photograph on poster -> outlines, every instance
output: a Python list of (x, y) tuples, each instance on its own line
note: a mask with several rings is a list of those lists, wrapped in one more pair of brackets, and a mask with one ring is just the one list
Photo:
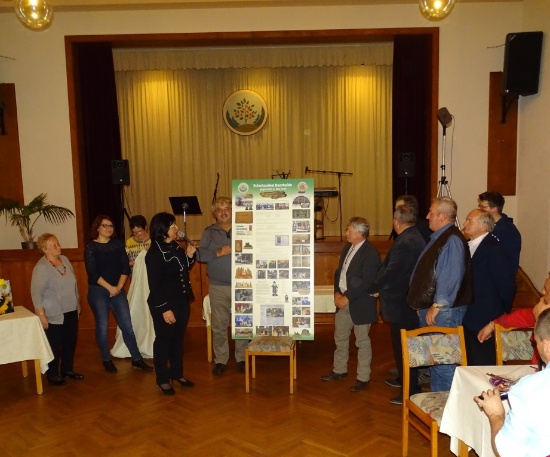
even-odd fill
[(310, 244), (310, 238), (311, 240), (310, 234), (293, 234), (292, 237), (292, 244)]
[(253, 310), (253, 304), (251, 303), (243, 303), (237, 302), (239, 303), (235, 303), (235, 312), (241, 314), (252, 314)]
[(266, 259), (257, 259), (256, 262), (256, 268), (268, 268), (268, 264)]
[(292, 211), (292, 215), (293, 219), (309, 219), (310, 217), (310, 210), (308, 209), (293, 209)]
[(295, 279), (310, 279), (310, 270), (306, 268), (293, 268), (292, 273), (292, 278)]
[(288, 246), (289, 244), (289, 236), (287, 235), (276, 235), (275, 238), (275, 246)]
[(293, 317), (292, 320), (293, 327), (298, 328), (310, 328), (310, 317)]
[(303, 307), (302, 310), (302, 315), (306, 315), (307, 316), (311, 315), (311, 308), (309, 307)]
[(235, 289), (235, 301), (253, 301), (253, 290), (251, 289)]
[(240, 212), (235, 212), (235, 216), (234, 220), (236, 224), (249, 224), (253, 223), (253, 212), (239, 211)]
[(242, 248), (243, 244), (242, 245), (242, 240), (237, 239), (234, 243), (235, 249), (234, 247), (235, 252), (239, 253), (242, 252)]
[(257, 326), (256, 329), (256, 335), (261, 336), (272, 336), (273, 332), (273, 327), (271, 326)]
[(277, 279), (277, 271), (276, 269), (270, 270), (272, 269), (268, 270), (267, 271), (267, 279)]
[(289, 279), (289, 270), (279, 270), (279, 279)]
[(250, 254), (236, 253), (234, 257), (235, 259), (235, 263), (240, 264), (252, 264), (253, 262), (253, 254)]
[(304, 267), (309, 268), (311, 264), (311, 260), (309, 256), (302, 256), (301, 261), (301, 266)]
[(300, 307), (293, 307), (292, 310), (292, 315), (295, 316), (300, 316), (302, 312), (302, 308)]
[(235, 287), (240, 288), (252, 288), (252, 282), (248, 281), (236, 281), (235, 286)]
[(237, 315), (239, 314), (235, 315), (235, 326), (238, 327), (251, 327), (253, 326), (253, 322), (252, 315)]
[(310, 281), (293, 281), (292, 284), (292, 292), (294, 292), (298, 293), (302, 295), (309, 295), (311, 291), (311, 288)]
[(301, 297), (301, 305), (305, 306), (309, 306), (311, 305), (310, 298), (308, 297)]
[(235, 338), (238, 339), (252, 339), (253, 337), (253, 329), (251, 328), (236, 328), (235, 331)]
[(266, 279), (266, 270), (257, 270), (256, 273), (256, 278), (259, 279)]
[(285, 317), (284, 309), (284, 305), (264, 304), (260, 306), (260, 324), (266, 326), (270, 325), (274, 326), (279, 325), (284, 325), (284, 315)]
[(252, 243), (251, 245), (250, 242), (245, 242), (245, 245), (244, 243), (243, 249), (249, 249), (249, 250), (253, 249)]
[(304, 297), (292, 297), (292, 306), (298, 306), (302, 305), (302, 298)]
[(256, 205), (256, 210), (260, 211), (265, 210), (274, 210), (275, 206), (276, 205), (272, 202), (258, 202)]
[(296, 233), (310, 232), (310, 222), (308, 221), (294, 221), (293, 224), (293, 232)]
[(287, 259), (279, 259), (281, 260), (277, 260), (277, 268), (282, 269), (290, 268), (289, 267), (289, 260)]
[(292, 203), (294, 207), (298, 207), (302, 209), (311, 207), (310, 206), (310, 200), (306, 196), (300, 195), (294, 199)]
[(268, 267), (268, 268), (273, 269), (277, 267), (277, 263), (276, 260), (269, 260)]
[(278, 296), (278, 292), (279, 286), (277, 282), (275, 281), (273, 281), (273, 282), (270, 287), (271, 287), (272, 291), (272, 296)]
[(285, 203), (287, 202), (283, 203), (275, 203), (275, 210), (288, 210), (289, 208), (289, 203)]
[(273, 327), (273, 335), (271, 336), (288, 336), (289, 334), (289, 327), (287, 326), (277, 326)]
[(236, 269), (235, 278), (238, 279), (251, 279), (252, 277), (252, 271), (250, 268), (244, 267), (237, 267)]

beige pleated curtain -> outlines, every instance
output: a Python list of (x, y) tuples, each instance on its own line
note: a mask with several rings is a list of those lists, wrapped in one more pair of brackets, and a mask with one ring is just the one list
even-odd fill
[[(204, 227), (214, 222), (209, 211), (219, 172), (218, 196), (230, 195), (232, 179), (279, 179), (280, 174), (290, 172), (290, 178), (314, 178), (316, 187), (338, 187), (338, 175), (330, 173), (305, 173), (306, 166), (311, 170), (354, 173), (341, 178), (343, 216), (338, 217), (338, 198), (325, 198), (324, 236), (340, 236), (340, 221), (344, 230), (349, 218), (356, 215), (365, 216), (370, 222), (372, 235), (388, 234), (391, 229), (391, 158), (392, 44), (377, 45), (219, 49), (156, 50), (115, 50), (114, 54), (123, 157), (130, 162), (131, 185), (126, 189), (127, 206), (133, 214), (144, 214), (148, 220), (158, 211), (171, 211), (168, 196), (197, 195), (204, 215), (187, 217), (187, 235), (198, 240)], [(254, 135), (242, 136), (231, 132), (224, 123), (222, 109), (225, 101), (233, 92), (244, 89), (255, 91), (266, 101), (268, 119), (263, 129)]]

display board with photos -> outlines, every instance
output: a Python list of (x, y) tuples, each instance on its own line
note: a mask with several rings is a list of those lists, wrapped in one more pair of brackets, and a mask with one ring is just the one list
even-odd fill
[(280, 180), (234, 180), (232, 184), (233, 211), (232, 244), (232, 304), (233, 310), (232, 333), (233, 339), (250, 339), (256, 336), (290, 336), (298, 340), (313, 340), (314, 336), (314, 193), (314, 179), (284, 179)]

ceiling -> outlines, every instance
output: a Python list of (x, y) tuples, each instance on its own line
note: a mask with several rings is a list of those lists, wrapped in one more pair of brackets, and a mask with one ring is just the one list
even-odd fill
[[(314, 6), (337, 5), (377, 5), (400, 4), (415, 4), (419, 0), (47, 0), (53, 7), (55, 11), (112, 10), (175, 8), (201, 8), (230, 7), (254, 7), (277, 6)], [(520, 2), (524, 0), (456, 0), (460, 3), (515, 2)], [(0, 11), (13, 8), (14, 0), (0, 0)]]

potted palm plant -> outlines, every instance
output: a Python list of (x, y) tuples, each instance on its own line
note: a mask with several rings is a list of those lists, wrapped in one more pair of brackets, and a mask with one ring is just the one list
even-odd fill
[(23, 205), (16, 201), (2, 197), (0, 197), (0, 216), (4, 214), (7, 222), (8, 217), (11, 225), (17, 227), (24, 241), (21, 243), (23, 249), (32, 249), (36, 247), (34, 240), (33, 228), (37, 220), (42, 216), (47, 222), (58, 225), (75, 216), (72, 211), (66, 208), (54, 205), (47, 202), (47, 194), (42, 193), (36, 197), (28, 205)]

